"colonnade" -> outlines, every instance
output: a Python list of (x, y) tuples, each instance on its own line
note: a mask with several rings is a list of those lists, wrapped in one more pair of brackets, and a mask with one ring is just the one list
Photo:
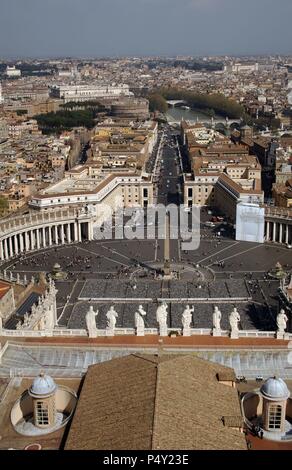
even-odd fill
[(44, 222), (43, 218), (40, 218), (40, 224), (35, 223), (30, 226), (18, 224), (18, 227), (12, 227), (0, 236), (0, 260), (7, 260), (20, 254), (53, 246), (80, 242), (84, 240), (92, 240), (92, 225), (90, 220), (85, 221), (76, 219), (65, 221)]
[(272, 220), (265, 220), (265, 240), (267, 241), (276, 242), (281, 244), (285, 244), (287, 245), (292, 244), (292, 221), (288, 221)]

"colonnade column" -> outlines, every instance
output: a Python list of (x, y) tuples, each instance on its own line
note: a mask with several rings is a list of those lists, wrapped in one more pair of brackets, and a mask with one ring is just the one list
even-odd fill
[(79, 241), (78, 236), (78, 225), (75, 221), (74, 224), (74, 240), (75, 242)]
[(5, 259), (8, 259), (9, 258), (8, 253), (8, 246), (7, 239), (4, 239), (4, 251)]
[(290, 225), (286, 224), (286, 228), (285, 239), (285, 243), (288, 244), (289, 242), (289, 226)]
[(266, 223), (266, 240), (269, 241), (270, 239), (270, 233), (269, 235), (270, 227), (270, 223), (268, 220)]
[(43, 227), (42, 230), (42, 234), (43, 244), (42, 242), (44, 249), (46, 246), (46, 227)]
[(52, 228), (50, 225), (48, 228), (48, 234), (49, 246), (52, 246)]
[(273, 226), (273, 242), (277, 241), (276, 240), (276, 224), (274, 221)]
[(40, 249), (40, 236), (39, 229), (36, 229), (36, 245), (37, 249)]
[(79, 222), (78, 225), (78, 241), (81, 242), (82, 240), (81, 228), (81, 224)]
[(25, 250), (28, 251), (30, 250), (30, 241), (29, 237), (28, 232), (25, 232), (24, 236), (25, 240)]
[(279, 225), (279, 242), (282, 243), (283, 229), (283, 225), (281, 222)]
[(64, 242), (64, 229), (65, 227), (62, 223), (60, 226), (61, 239), (61, 243), (63, 246)]
[(22, 233), (19, 234), (20, 251), (22, 253), (24, 250), (24, 243), (23, 238), (24, 234)]
[(88, 222), (88, 239), (89, 241), (93, 240), (93, 226), (91, 222)]
[(15, 254), (17, 255), (19, 252), (18, 239), (16, 234), (14, 237), (14, 246)]
[(0, 259), (3, 260), (4, 258), (4, 253), (3, 248), (2, 241), (0, 241)]
[(31, 246), (31, 250), (34, 250), (35, 246), (35, 238), (33, 230), (30, 231)]
[(9, 246), (9, 250), (11, 258), (13, 255), (13, 251), (12, 240), (10, 236), (8, 240)]
[(70, 223), (66, 225), (67, 237), (67, 243), (71, 243), (71, 236)]
[(58, 244), (58, 226), (56, 225), (54, 226), (55, 236), (55, 244)]

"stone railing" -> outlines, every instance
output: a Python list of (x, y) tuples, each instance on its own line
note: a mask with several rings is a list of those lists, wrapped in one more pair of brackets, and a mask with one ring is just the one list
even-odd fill
[[(73, 329), (75, 330), (69, 329), (56, 329), (52, 332), (51, 336), (57, 337), (60, 336), (60, 337), (65, 336), (82, 336), (87, 337), (88, 335), (86, 330), (84, 329)], [(102, 331), (104, 330), (99, 330)]]
[[(194, 335), (211, 335), (212, 331), (211, 329), (190, 329), (190, 332), (191, 336)], [(223, 331), (221, 332), (222, 336), (226, 336), (225, 335)]]
[[(86, 329), (61, 329), (57, 328), (52, 331), (40, 330), (29, 330), (25, 329), (11, 330), (4, 329), (0, 330), (0, 336), (7, 337), (85, 337), (89, 336)], [(238, 330), (238, 338), (276, 338), (276, 332), (270, 331), (248, 330)], [(209, 336), (213, 334), (211, 329), (198, 328), (200, 329), (190, 329), (190, 336)], [(135, 335), (135, 328), (116, 328), (114, 332), (115, 336), (122, 336), (126, 335), (131, 336)], [(158, 328), (145, 328), (145, 335), (158, 335)], [(97, 330), (97, 337), (104, 337), (108, 336), (108, 331), (105, 329)], [(168, 328), (166, 333), (176, 332), (179, 336), (183, 330), (181, 328)], [(230, 337), (230, 331), (226, 330), (221, 330), (221, 337)], [(292, 340), (292, 333), (285, 333), (281, 339)], [(0, 353), (0, 364), (1, 362), (1, 356), (3, 353), (3, 349)]]
[[(260, 337), (269, 338), (275, 338), (275, 332), (271, 331), (268, 332), (256, 330), (239, 330), (239, 334), (238, 332), (239, 337), (247, 337), (256, 338)], [(290, 336), (291, 336), (292, 339), (292, 333)]]
[(263, 205), (260, 207), (264, 207), (265, 211), (265, 217), (279, 218), (282, 219), (288, 220), (292, 220), (292, 209), (288, 208), (283, 208), (276, 206), (271, 206)]
[(0, 280), (1, 280), (18, 284), (18, 285), (27, 286), (29, 283), (25, 274), (22, 279), (19, 273), (16, 274), (11, 271), (4, 270), (2, 273), (0, 270)]

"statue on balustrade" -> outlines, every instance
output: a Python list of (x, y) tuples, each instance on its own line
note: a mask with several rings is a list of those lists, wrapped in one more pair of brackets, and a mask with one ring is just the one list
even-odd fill
[(168, 312), (167, 311), (168, 307), (165, 301), (164, 300), (158, 308), (157, 307), (156, 315), (156, 319), (159, 324), (159, 334), (162, 336), (167, 336), (167, 316)]
[(191, 309), (189, 305), (188, 304), (183, 312), (182, 317), (182, 324), (184, 329), (190, 329), (190, 327), (192, 320), (192, 314), (194, 311), (194, 305)]
[(111, 306), (109, 311), (106, 313), (107, 323), (107, 329), (111, 331), (114, 331), (116, 324), (116, 320), (118, 316), (118, 313), (115, 311), (114, 306)]
[(235, 307), (229, 316), (229, 321), (231, 329), (231, 336), (238, 337), (238, 330), (239, 332), (238, 324), (240, 320), (240, 316), (239, 313)]
[(285, 332), (288, 320), (288, 318), (286, 314), (284, 309), (281, 309), (279, 314), (277, 316), (277, 324), (278, 330), (276, 331), (280, 334), (284, 334)]
[(95, 313), (92, 306), (91, 305), (85, 317), (87, 332), (88, 330), (88, 336), (91, 338), (97, 337), (96, 316), (97, 318), (98, 312), (98, 310), (97, 309)]
[(136, 332), (137, 336), (144, 336), (145, 327), (144, 318), (142, 318), (146, 316), (146, 311), (144, 310), (142, 305), (139, 305), (138, 309), (139, 310), (135, 312), (135, 324)]
[(221, 312), (217, 306), (214, 307), (213, 316), (213, 329), (214, 329), (220, 332), (221, 328), (220, 324), (222, 316)]

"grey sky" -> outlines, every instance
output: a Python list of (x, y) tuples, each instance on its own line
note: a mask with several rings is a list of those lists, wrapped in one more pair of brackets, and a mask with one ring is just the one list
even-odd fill
[(97, 57), (101, 56), (152, 55), (199, 55), (292, 54), (292, 0), (0, 0), (0, 57), (37, 56), (41, 57), (58, 56), (80, 56)]

